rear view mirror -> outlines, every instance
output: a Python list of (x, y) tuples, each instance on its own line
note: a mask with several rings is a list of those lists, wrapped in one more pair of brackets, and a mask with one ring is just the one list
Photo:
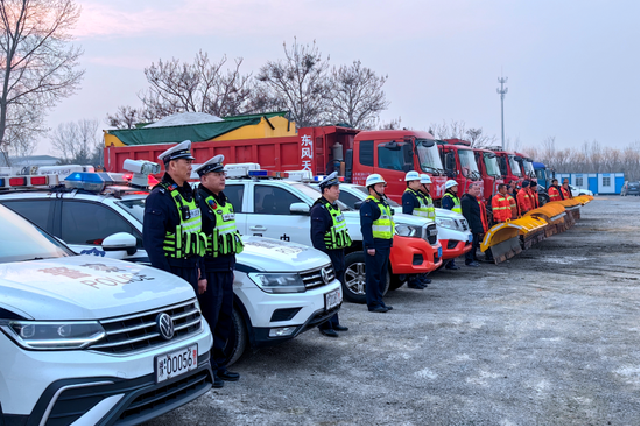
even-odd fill
[(105, 256), (112, 258), (123, 259), (125, 255), (132, 256), (136, 251), (136, 238), (131, 234), (124, 232), (118, 232), (104, 239), (102, 247), (105, 252)]
[(303, 215), (308, 214), (310, 209), (308, 204), (300, 202), (298, 203), (292, 203), (290, 206), (290, 213), (293, 214)]

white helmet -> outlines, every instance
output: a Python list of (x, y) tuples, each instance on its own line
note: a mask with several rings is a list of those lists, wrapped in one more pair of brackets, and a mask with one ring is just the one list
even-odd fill
[(387, 184), (384, 180), (380, 174), (370, 174), (366, 179), (366, 187), (368, 187), (374, 185), (378, 183), (382, 183)]
[(449, 189), (453, 187), (458, 186), (458, 182), (454, 180), (449, 180), (445, 182), (445, 189)]
[(412, 181), (421, 180), (420, 175), (415, 171), (411, 171), (407, 173), (405, 179), (406, 182)]
[(430, 176), (427, 174), (421, 174), (420, 180), (422, 184), (430, 184), (431, 182)]

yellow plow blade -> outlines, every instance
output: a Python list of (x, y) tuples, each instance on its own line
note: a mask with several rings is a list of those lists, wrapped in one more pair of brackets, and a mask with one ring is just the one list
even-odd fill
[(565, 209), (563, 205), (554, 202), (552, 203), (547, 203), (542, 207), (532, 210), (527, 213), (527, 216), (537, 217), (544, 220), (546, 224), (544, 227), (544, 234), (546, 238), (565, 230)]
[(495, 225), (486, 233), (480, 247), (484, 253), (490, 247), (496, 264), (500, 263), (512, 257), (521, 252), (524, 246), (525, 249), (544, 238), (544, 226), (548, 223), (543, 219), (531, 216), (526, 216)]

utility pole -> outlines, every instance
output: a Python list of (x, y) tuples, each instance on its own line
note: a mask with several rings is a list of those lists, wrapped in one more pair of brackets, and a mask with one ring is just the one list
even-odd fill
[(508, 91), (508, 88), (503, 88), (503, 84), (507, 83), (508, 77), (499, 77), (500, 88), (495, 91), (500, 95), (501, 103), (501, 131), (502, 135), (501, 142), (501, 148), (504, 152), (505, 146), (504, 122), (503, 102), (505, 97)]

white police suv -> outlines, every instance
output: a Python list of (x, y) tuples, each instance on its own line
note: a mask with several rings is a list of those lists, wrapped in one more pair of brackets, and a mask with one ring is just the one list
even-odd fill
[[(234, 308), (235, 336), (229, 362), (234, 363), (248, 346), (255, 348), (291, 339), (328, 319), (339, 310), (343, 298), (339, 281), (334, 277), (329, 258), (323, 253), (307, 246), (293, 245), (277, 239), (243, 237), (244, 251), (236, 256), (236, 267), (234, 277)], [(0, 191), (0, 203), (24, 216), (64, 242), (77, 253), (94, 256), (98, 259), (114, 258), (147, 264), (148, 258), (142, 243), (142, 223), (148, 192), (122, 186), (105, 186), (105, 182), (96, 174), (71, 174), (66, 181), (71, 188), (55, 189), (37, 189)]]
[(135, 424), (148, 420), (186, 403), (206, 392), (212, 384), (209, 357), (212, 340), (209, 328), (201, 315), (194, 292), (188, 283), (170, 274), (146, 266), (100, 257), (78, 256), (56, 239), (5, 207), (0, 206), (0, 347), (0, 425), (96, 425)]

